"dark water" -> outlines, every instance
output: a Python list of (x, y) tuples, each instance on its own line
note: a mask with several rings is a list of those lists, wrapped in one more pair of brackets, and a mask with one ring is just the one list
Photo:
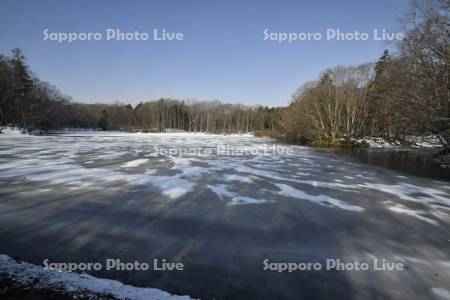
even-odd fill
[(433, 153), (430, 151), (416, 151), (408, 149), (402, 150), (370, 149), (351, 148), (346, 149), (333, 149), (332, 151), (339, 155), (341, 155), (349, 157), (356, 161), (361, 162), (380, 167), (391, 169), (402, 172), (406, 174), (442, 180), (450, 181), (450, 169), (444, 169), (433, 163)]

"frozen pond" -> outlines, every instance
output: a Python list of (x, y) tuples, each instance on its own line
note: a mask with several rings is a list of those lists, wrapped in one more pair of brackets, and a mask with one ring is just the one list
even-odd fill
[[(100, 277), (113, 278), (133, 285), (160, 288), (173, 293), (208, 299), (232, 299), (238, 297), (248, 299), (342, 298), (347, 299), (376, 297), (415, 299), (446, 297), (450, 295), (450, 187), (447, 182), (411, 176), (388, 170), (355, 162), (327, 151), (279, 144), (271, 140), (246, 136), (218, 136), (198, 134), (145, 134), (72, 132), (47, 136), (0, 135), (0, 252), (39, 265), (46, 258), (55, 261), (95, 262), (110, 258), (119, 258), (125, 261), (152, 261), (154, 257), (183, 262), (186, 270), (180, 272), (159, 272), (95, 271), (90, 273)], [(275, 262), (322, 262), (329, 258), (372, 262), (374, 258), (403, 263), (407, 268), (402, 271), (309, 271), (285, 272), (263, 271), (265, 258)]]

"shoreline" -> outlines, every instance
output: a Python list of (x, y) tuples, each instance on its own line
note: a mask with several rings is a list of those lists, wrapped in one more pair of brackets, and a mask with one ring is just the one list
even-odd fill
[(192, 298), (188, 296), (181, 296), (173, 295), (163, 290), (152, 288), (141, 288), (124, 284), (120, 281), (100, 278), (84, 273), (58, 271), (46, 269), (41, 266), (14, 259), (4, 254), (0, 254), (0, 296), (9, 299), (35, 299), (38, 295), (44, 299), (109, 299), (113, 300), (128, 299), (140, 300), (149, 299), (174, 300), (191, 300)]

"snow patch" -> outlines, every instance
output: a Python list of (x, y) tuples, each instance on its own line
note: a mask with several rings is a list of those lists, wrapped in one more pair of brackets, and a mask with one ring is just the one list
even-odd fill
[(12, 127), (8, 127), (4, 128), (0, 128), (0, 137), (3, 136), (24, 136), (24, 133), (20, 129)]
[[(447, 195), (444, 192), (433, 188), (425, 187), (421, 187), (406, 183), (392, 184), (370, 183), (358, 184), (359, 187), (372, 189), (387, 193), (408, 201), (417, 202), (427, 204), (431, 206), (437, 206), (434, 204), (442, 204), (438, 207), (450, 209), (450, 199), (442, 195)], [(412, 197), (412, 195), (410, 195), (414, 193), (418, 194)]]
[(127, 168), (136, 167), (143, 164), (147, 163), (150, 160), (148, 159), (135, 159), (137, 160), (130, 161), (126, 163), (122, 164), (122, 167)]
[(229, 205), (256, 204), (261, 204), (271, 202), (273, 202), (265, 199), (257, 199), (249, 197), (239, 195), (239, 194), (232, 192), (229, 191), (225, 185), (208, 185), (207, 187), (213, 192), (222, 200), (226, 199), (230, 199), (230, 202), (226, 203)]
[(332, 198), (325, 195), (314, 195), (308, 194), (302, 191), (285, 184), (281, 184), (277, 183), (276, 185), (280, 190), (278, 194), (289, 197), (301, 199), (313, 202), (320, 205), (325, 206), (332, 206), (351, 211), (360, 212), (365, 209), (359, 206), (352, 205), (338, 199)]
[(246, 176), (244, 176), (233, 174), (226, 174), (222, 177), (226, 180), (224, 181), (237, 181), (241, 182), (252, 183), (253, 181), (250, 177)]
[(377, 138), (373, 137), (375, 138), (369, 138), (358, 140), (358, 142), (364, 142), (368, 144), (370, 148), (394, 148), (396, 145), (396, 143), (390, 142), (382, 138)]
[[(388, 205), (388, 209), (396, 213), (402, 214), (414, 217), (420, 220), (436, 226), (438, 226), (438, 224), (435, 220), (422, 216), (426, 214), (425, 210), (411, 209), (401, 204), (395, 204), (393, 205)], [(387, 201), (388, 203), (392, 203), (393, 202)]]
[(450, 291), (447, 290), (447, 289), (440, 287), (435, 287), (431, 288), (432, 293), (441, 299), (448, 300), (450, 300)]

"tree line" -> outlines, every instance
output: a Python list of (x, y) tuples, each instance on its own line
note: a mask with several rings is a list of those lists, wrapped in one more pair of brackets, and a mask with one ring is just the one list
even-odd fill
[(13, 49), (11, 57), (0, 55), (0, 125), (4, 126), (8, 125), (22, 128), (25, 132), (37, 129), (79, 128), (101, 130), (118, 130), (152, 132), (164, 132), (170, 130), (181, 130), (191, 132), (229, 133), (242, 132), (257, 132), (274, 129), (278, 126), (280, 117), (280, 109), (257, 106), (253, 107), (237, 104), (224, 104), (218, 101), (211, 102), (183, 101), (168, 99), (161, 99), (157, 101), (142, 102), (134, 107), (130, 105), (117, 102), (113, 104), (88, 104), (75, 102), (69, 97), (62, 94), (57, 88), (39, 80), (28, 68), (25, 57), (20, 49)]
[(280, 135), (299, 141), (318, 141), (331, 144), (344, 140), (352, 140), (365, 137), (382, 137), (386, 139), (403, 141), (411, 136), (436, 135), (445, 144), (450, 145), (450, 86), (449, 82), (450, 46), (450, 2), (446, 0), (412, 1), (411, 10), (401, 21), (406, 37), (398, 43), (397, 52), (394, 56), (386, 50), (376, 63), (345, 67), (340, 66), (326, 70), (317, 80), (304, 84), (294, 93), (291, 104), (282, 113), (280, 124)]

